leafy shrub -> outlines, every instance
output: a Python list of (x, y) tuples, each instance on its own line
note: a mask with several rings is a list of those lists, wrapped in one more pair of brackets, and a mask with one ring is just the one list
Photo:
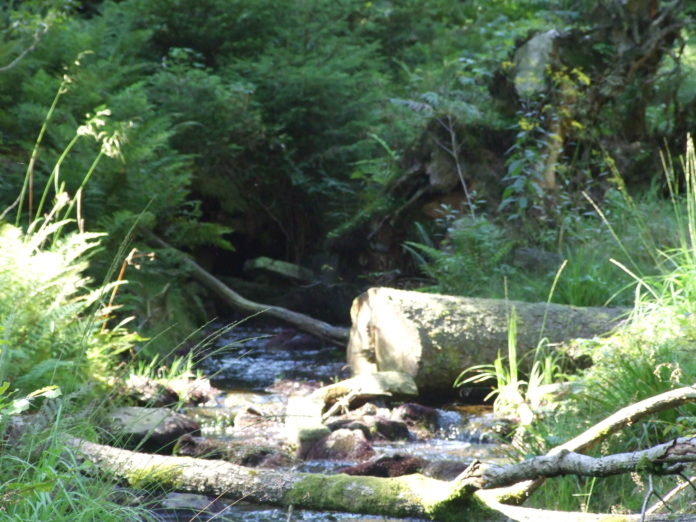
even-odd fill
[(493, 294), (503, 286), (503, 277), (511, 273), (512, 268), (504, 262), (513, 245), (498, 226), (484, 217), (460, 217), (451, 222), (447, 229), (447, 235), (438, 249), (432, 244), (407, 242), (406, 246), (419, 262), (422, 270), (437, 282), (433, 289), (439, 292), (459, 295), (476, 296)]

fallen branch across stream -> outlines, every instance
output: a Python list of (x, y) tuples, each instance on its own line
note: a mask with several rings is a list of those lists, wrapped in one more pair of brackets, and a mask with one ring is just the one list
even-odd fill
[(519, 463), (506, 466), (495, 466), (483, 467), (479, 470), (469, 467), (468, 476), (460, 476), (460, 480), (467, 483), (473, 489), (489, 489), (507, 486), (531, 479), (555, 477), (565, 475), (573, 475), (593, 477), (603, 477), (637, 471), (642, 471), (657, 474), (680, 474), (684, 468), (683, 463), (696, 462), (696, 437), (679, 438), (644, 450), (615, 454), (596, 458), (565, 450), (561, 452), (529, 459)]
[[(696, 388), (689, 386), (668, 391), (638, 402), (623, 408), (569, 441), (554, 448), (548, 452), (547, 456), (559, 454), (566, 451), (575, 452), (581, 452), (601, 442), (624, 427), (635, 423), (652, 414), (675, 408), (687, 403), (696, 402)], [(501, 501), (508, 503), (521, 504), (546, 480), (537, 476), (536, 480), (528, 480), (500, 490), (498, 496)]]
[(98, 444), (71, 437), (67, 442), (106, 475), (125, 481), (132, 487), (145, 488), (152, 485), (162, 489), (216, 496), (257, 503), (304, 508), (374, 514), (398, 517), (417, 517), (441, 520), (490, 520), (493, 513), (481, 503), (464, 498), (448, 498), (451, 491), (449, 483), (418, 475), (410, 475), (393, 478), (381, 478), (365, 476), (328, 475), (248, 468), (218, 460), (207, 460), (195, 458), (145, 454)]
[[(457, 520), (497, 520), (501, 511), (516, 520), (554, 520), (545, 510), (521, 508), (510, 510), (503, 506), (495, 494), (477, 490), (478, 486), (488, 488), (519, 479), (566, 474), (601, 476), (635, 471), (651, 464), (677, 463), (696, 461), (696, 438), (681, 439), (639, 452), (613, 455), (596, 459), (568, 452), (549, 457), (541, 457), (520, 463), (490, 468), (482, 475), (486, 480), (468, 479), (445, 482), (415, 474), (392, 478), (381, 478), (365, 476), (329, 475), (253, 469), (218, 460), (145, 454), (98, 444), (75, 438), (68, 440), (68, 444), (79, 451), (103, 473), (125, 481), (132, 487), (145, 488), (149, 486), (213, 496), (222, 496), (258, 503), (321, 510), (330, 510), (398, 517), (424, 517), (442, 521)], [(566, 520), (600, 520), (609, 516), (612, 521), (637, 520), (633, 515), (615, 515), (563, 513)], [(545, 517), (539, 518), (539, 513), (546, 513)], [(648, 520), (661, 520), (660, 516)]]
[[(664, 393), (623, 409), (578, 437), (543, 456), (504, 466), (476, 463), (450, 483), (416, 474), (393, 478), (301, 473), (290, 471), (252, 469), (217, 460), (144, 454), (102, 445), (74, 438), (68, 439), (68, 445), (78, 450), (101, 471), (138, 487), (157, 484), (161, 488), (216, 496), (220, 495), (252, 502), (311, 509), (343, 511), (388, 516), (410, 516), (430, 518), (441, 521), (456, 520), (497, 520), (505, 516), (517, 520), (612, 520), (638, 520), (640, 515), (593, 514), (545, 511), (508, 505), (501, 502), (517, 500), (509, 495), (515, 488), (499, 488), (504, 485), (515, 483), (524, 485), (522, 492), (529, 494), (540, 477), (544, 478), (567, 474), (602, 477), (606, 475), (638, 471), (648, 473), (678, 473), (683, 463), (696, 461), (696, 437), (681, 438), (640, 451), (594, 458), (573, 452), (568, 447), (584, 447), (602, 440), (629, 422), (634, 422), (651, 413), (696, 400), (696, 389), (689, 387)], [(644, 520), (666, 520), (663, 515), (653, 515)]]
[[(182, 252), (182, 260), (191, 271), (194, 277), (213, 292), (228, 305), (238, 310), (252, 314), (259, 313), (278, 319), (293, 325), (300, 329), (323, 339), (343, 346), (347, 343), (349, 335), (349, 328), (334, 326), (301, 313), (295, 312), (282, 307), (267, 305), (248, 300), (230, 288)], [(163, 240), (147, 229), (141, 229), (142, 233), (151, 241), (161, 247), (176, 250), (173, 246)]]

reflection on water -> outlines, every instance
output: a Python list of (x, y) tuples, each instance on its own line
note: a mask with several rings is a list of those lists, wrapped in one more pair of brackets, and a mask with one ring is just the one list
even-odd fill
[[(153, 514), (158, 522), (188, 522), (195, 521), (206, 522), (210, 520), (232, 522), (319, 522), (342, 521), (365, 522), (421, 522), (423, 519), (379, 517), (372, 515), (366, 515), (332, 512), (323, 512), (307, 510), (291, 510), (268, 506), (238, 502), (219, 509), (216, 504), (217, 511), (206, 512), (199, 509), (159, 509)], [(199, 498), (199, 502), (209, 502), (207, 497), (187, 494), (187, 500), (196, 503), (195, 497)]]
[(329, 382), (337, 378), (346, 378), (348, 374), (345, 364), (345, 350), (332, 346), (324, 346), (306, 335), (279, 328), (260, 331), (256, 329), (244, 327), (236, 327), (220, 339), (217, 354), (207, 358), (203, 364), (203, 370), (207, 372), (215, 386), (222, 389), (241, 389), (261, 391), (270, 386), (279, 379), (310, 380)]

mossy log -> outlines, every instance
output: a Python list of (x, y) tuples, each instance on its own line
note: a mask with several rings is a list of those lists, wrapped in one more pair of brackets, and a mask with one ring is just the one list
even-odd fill
[(444, 521), (497, 519), (495, 512), (470, 493), (452, 488), (450, 483), (418, 475), (410, 475), (393, 478), (302, 473), (288, 471), (253, 469), (218, 460), (206, 460), (194, 458), (145, 454), (98, 444), (75, 438), (68, 440), (68, 444), (78, 450), (102, 472), (139, 488), (157, 487), (162, 489), (218, 496), (258, 503), (319, 510), (374, 514), (396, 517), (418, 517)]
[[(513, 506), (501, 502), (501, 489), (478, 490), (482, 477), (473, 470), (473, 476), (467, 476), (467, 471), (450, 483), (416, 474), (390, 478), (362, 476), (310, 474), (288, 471), (252, 469), (218, 460), (144, 454), (71, 438), (66, 443), (79, 451), (103, 473), (125, 482), (131, 487), (195, 493), (256, 503), (319, 510), (370, 514), (391, 517), (420, 517), (443, 522), (467, 520), (485, 521), (512, 520), (529, 521), (584, 520), (620, 522), (637, 521), (641, 515), (595, 514), (551, 511)], [(541, 457), (517, 464), (489, 468), (482, 473), (489, 479), (505, 481), (511, 477), (524, 479), (541, 474), (555, 476), (569, 473), (602, 476), (607, 475), (582, 463), (575, 469), (561, 469), (568, 453), (553, 458)], [(659, 463), (664, 455), (675, 453), (669, 462), (692, 461), (696, 456), (693, 439), (681, 439), (634, 455), (630, 454), (605, 457), (600, 464), (618, 458), (631, 464), (616, 472), (634, 471), (641, 462), (642, 455), (649, 452)], [(656, 515), (645, 518), (652, 521), (665, 520), (663, 516)], [(574, 455), (570, 459), (583, 460), (589, 457)], [(684, 447), (689, 451), (680, 456)]]
[(371, 288), (354, 300), (351, 311), (352, 325), (347, 356), (354, 374), (382, 371), (401, 371), (413, 377), (421, 393), (452, 394), (454, 381), (462, 370), (475, 365), (492, 363), (499, 352), (507, 353), (509, 317), (513, 306), (517, 313), (517, 349), (520, 356), (537, 345), (542, 336), (554, 344), (578, 338), (590, 338), (608, 332), (618, 325), (626, 309), (614, 308), (585, 308), (552, 304), (448, 296), (385, 288)]

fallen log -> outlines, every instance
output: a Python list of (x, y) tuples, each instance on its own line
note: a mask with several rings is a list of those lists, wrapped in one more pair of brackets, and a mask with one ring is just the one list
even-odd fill
[(519, 463), (506, 466), (495, 465), (485, 466), (475, 463), (457, 479), (472, 489), (492, 489), (516, 484), (534, 478), (547, 478), (568, 475), (595, 477), (602, 477), (633, 472), (639, 470), (661, 474), (680, 474), (684, 468), (683, 463), (696, 462), (696, 437), (684, 437), (643, 450), (609, 455), (602, 457), (592, 457), (573, 452), (567, 450), (529, 459)]
[[(546, 456), (550, 456), (569, 451), (576, 452), (581, 452), (601, 442), (624, 427), (635, 423), (651, 414), (675, 408), (684, 404), (696, 402), (696, 387), (689, 386), (668, 391), (627, 406), (616, 412), (572, 439), (550, 450)], [(498, 499), (507, 503), (521, 504), (544, 482), (545, 478), (539, 478), (520, 482), (510, 487), (497, 490)]]
[(448, 483), (419, 475), (409, 475), (393, 478), (340, 475), (327, 475), (247, 468), (223, 461), (145, 454), (98, 444), (71, 437), (66, 443), (77, 450), (104, 474), (126, 482), (131, 486), (145, 489), (149, 487), (231, 498), (257, 503), (332, 511), (342, 511), (398, 517), (419, 517), (442, 521), (481, 520), (494, 520), (499, 517), (471, 494), (460, 494), (452, 489)]
[[(267, 305), (248, 300), (230, 288), (190, 258), (182, 254), (182, 260), (197, 280), (209, 289), (228, 305), (238, 310), (252, 314), (261, 313), (273, 318), (278, 319), (293, 325), (302, 330), (325, 340), (342, 345), (346, 343), (350, 334), (347, 328), (334, 326), (301, 313), (295, 312), (282, 307)], [(144, 235), (151, 241), (161, 247), (176, 250), (174, 247), (146, 229), (141, 229)]]
[[(497, 473), (487, 473), (487, 480), (481, 481), (481, 476), (458, 478), (449, 483), (415, 474), (391, 478), (344, 475), (327, 475), (249, 468), (217, 460), (144, 454), (97, 444), (74, 438), (67, 439), (67, 444), (80, 452), (104, 474), (126, 482), (130, 486), (142, 489), (150, 487), (281, 506), (402, 517), (423, 517), (443, 522), (466, 520), (500, 520), (504, 519), (537, 521), (548, 520), (610, 520), (614, 522), (639, 520), (640, 515), (595, 514), (551, 511), (518, 507), (502, 504), (496, 490), (480, 490), (513, 480), (524, 480), (540, 474), (555, 476), (566, 474), (597, 476), (635, 471), (644, 468), (648, 464), (678, 464), (696, 460), (696, 438), (683, 438), (642, 451), (593, 459), (568, 452), (551, 457), (540, 457), (517, 464), (490, 467)], [(644, 520), (664, 520), (661, 516), (647, 516)]]
[(529, 303), (501, 300), (470, 298), (430, 294), (386, 288), (371, 288), (354, 300), (351, 311), (352, 325), (347, 353), (347, 357), (354, 374), (369, 373), (377, 371), (401, 371), (413, 377), (421, 393), (444, 395), (453, 394), (452, 385), (461, 371), (475, 365), (493, 363), (499, 351), (506, 352), (508, 337), (508, 318), (514, 306), (517, 313), (517, 347), (519, 355), (535, 347), (543, 336), (553, 344), (578, 338), (590, 338), (608, 332), (617, 326), (626, 310), (618, 308), (585, 308), (543, 303)]

